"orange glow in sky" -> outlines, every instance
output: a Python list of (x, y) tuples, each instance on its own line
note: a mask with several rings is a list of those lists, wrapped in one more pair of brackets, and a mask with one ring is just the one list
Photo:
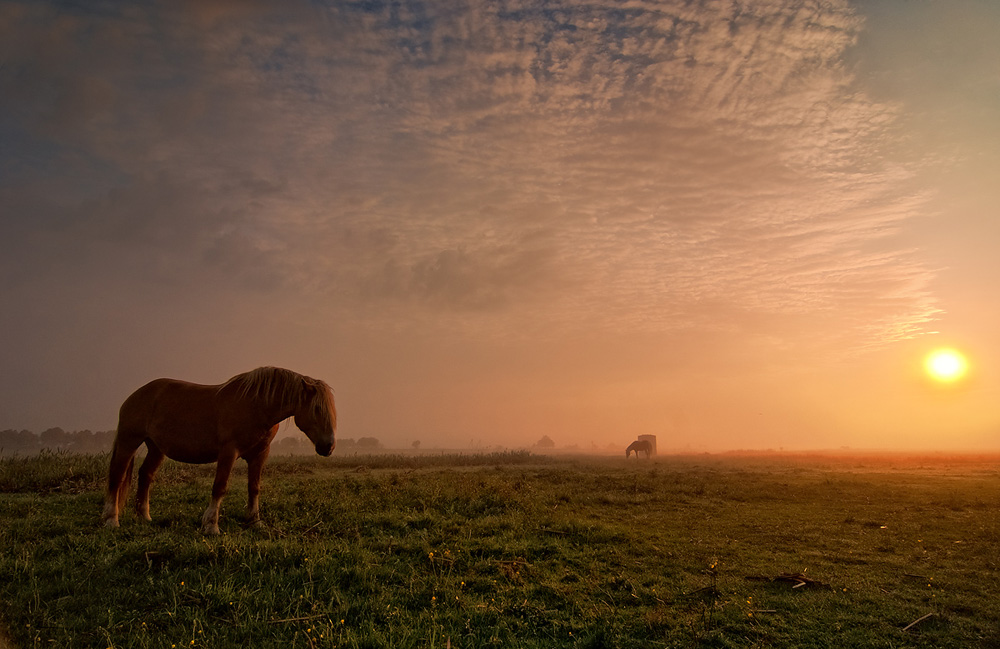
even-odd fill
[(844, 448), (1000, 451), (1000, 264), (996, 264), (1000, 202), (999, 1), (862, 0), (622, 3), (618, 0), (235, 2), (109, 3), (0, 1), (0, 430), (112, 430), (124, 398), (159, 376), (212, 385), (267, 364), (326, 380), (336, 391), (340, 440), (375, 437), (388, 449), (529, 449), (545, 436), (564, 449), (622, 451), (640, 434), (656, 434), (658, 452)]

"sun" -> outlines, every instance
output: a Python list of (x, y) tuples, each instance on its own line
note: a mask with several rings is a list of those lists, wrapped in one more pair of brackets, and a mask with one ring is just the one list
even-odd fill
[(943, 348), (932, 351), (925, 359), (924, 367), (930, 377), (938, 381), (946, 383), (952, 383), (959, 380), (967, 373), (968, 363), (964, 355), (955, 349)]

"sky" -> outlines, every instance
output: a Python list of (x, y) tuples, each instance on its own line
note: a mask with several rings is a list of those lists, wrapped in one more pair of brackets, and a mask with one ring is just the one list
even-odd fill
[[(592, 0), (484, 2), (473, 0), (54, 2), (0, 1), (0, 428), (111, 430), (127, 394), (157, 376), (214, 384), (261, 365), (276, 365), (327, 381), (335, 390), (342, 439), (372, 436), (393, 447), (512, 448), (534, 445), (542, 436), (582, 450), (623, 447), (640, 434), (656, 434), (660, 450), (813, 449), (1000, 450), (1000, 262), (1000, 38), (1000, 5), (990, 0)], [(941, 345), (961, 349), (971, 364), (967, 377), (950, 384), (935, 382), (922, 371), (923, 356)]]

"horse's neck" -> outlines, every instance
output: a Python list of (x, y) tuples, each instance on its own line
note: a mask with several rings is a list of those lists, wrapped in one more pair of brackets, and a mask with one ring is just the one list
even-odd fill
[(269, 402), (261, 403), (263, 413), (270, 425), (278, 423), (295, 415), (298, 409), (296, 403), (287, 403), (279, 399), (274, 399)]
[(249, 408), (253, 418), (260, 424), (269, 428), (295, 415), (298, 410), (298, 403), (286, 395), (284, 397), (280, 394), (268, 395), (250, 395), (235, 393), (230, 398), (235, 398), (236, 403), (242, 402), (241, 409)]

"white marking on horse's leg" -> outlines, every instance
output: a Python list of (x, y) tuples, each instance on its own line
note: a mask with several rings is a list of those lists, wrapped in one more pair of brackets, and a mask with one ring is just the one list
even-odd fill
[(104, 527), (119, 527), (117, 500), (117, 493), (109, 496), (106, 495), (104, 509), (102, 515), (102, 519)]
[(209, 506), (203, 514), (201, 529), (204, 534), (209, 535), (220, 535), (220, 530), (218, 523), (222, 498), (220, 497), (213, 497)]
[(257, 526), (262, 524), (259, 512), (259, 497), (255, 497), (252, 502), (248, 502), (247, 521), (247, 526)]

